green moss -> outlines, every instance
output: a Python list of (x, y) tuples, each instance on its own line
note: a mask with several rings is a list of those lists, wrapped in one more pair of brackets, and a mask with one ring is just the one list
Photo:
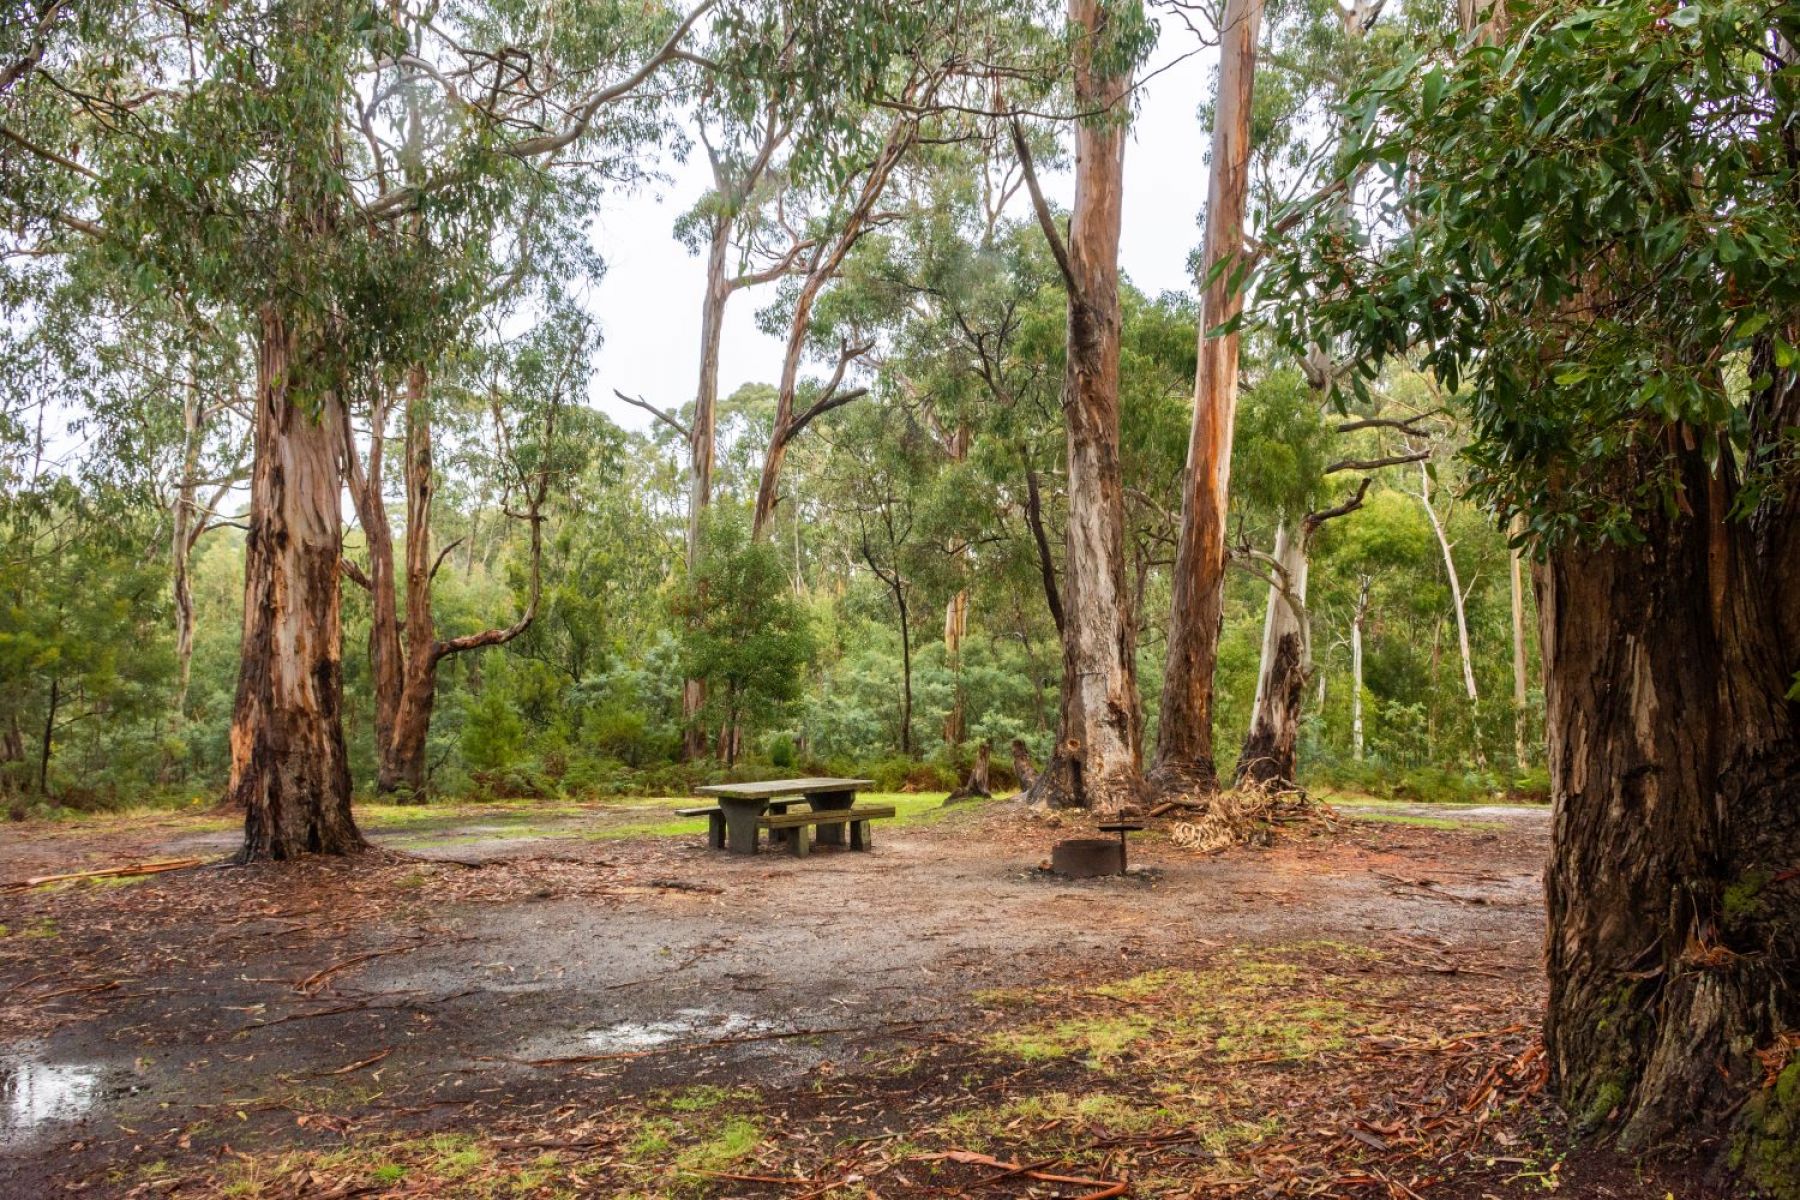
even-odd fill
[(1599, 1128), (1607, 1121), (1611, 1114), (1625, 1102), (1629, 1090), (1619, 1080), (1606, 1080), (1598, 1085), (1583, 1108), (1577, 1122), (1577, 1129), (1583, 1132), (1590, 1132)]
[(1758, 1093), (1745, 1106), (1729, 1156), (1730, 1165), (1755, 1189), (1755, 1194), (1775, 1200), (1800, 1200), (1800, 1060), (1795, 1060), (1779, 1074), (1773, 1086)]
[(634, 1160), (643, 1161), (662, 1157), (670, 1151), (673, 1137), (679, 1132), (679, 1127), (671, 1120), (659, 1118), (646, 1121), (626, 1148), (626, 1155)]
[(1722, 897), (1723, 912), (1727, 918), (1741, 918), (1755, 916), (1762, 909), (1761, 893), (1770, 881), (1770, 874), (1758, 869), (1753, 869), (1725, 888)]
[(990, 1036), (988, 1045), (999, 1052), (1029, 1062), (1082, 1055), (1093, 1065), (1100, 1065), (1119, 1054), (1152, 1031), (1153, 1023), (1148, 1017), (1136, 1015), (1114, 1015), (1075, 1018), (1044, 1027), (1002, 1031)]
[(710, 1137), (683, 1151), (676, 1159), (677, 1168), (684, 1171), (720, 1171), (729, 1169), (750, 1157), (762, 1140), (762, 1128), (755, 1121), (742, 1117), (734, 1117), (729, 1119)]
[(688, 1113), (708, 1112), (729, 1103), (753, 1103), (756, 1098), (755, 1093), (744, 1089), (735, 1089), (714, 1085), (700, 1085), (671, 1094), (666, 1101), (667, 1107), (675, 1112)]

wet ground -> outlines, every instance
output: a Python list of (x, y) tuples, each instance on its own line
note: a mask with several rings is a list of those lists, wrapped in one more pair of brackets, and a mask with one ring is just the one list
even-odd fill
[[(1529, 1023), (1539, 1001), (1540, 877), (1549, 816), (1542, 808), (1343, 804), (1336, 834), (1280, 836), (1273, 847), (1190, 856), (1153, 831), (1134, 842), (1132, 877), (1068, 882), (1038, 870), (1051, 842), (1077, 827), (1048, 828), (1007, 803), (937, 810), (934, 798), (905, 797), (901, 822), (877, 825), (874, 852), (734, 857), (707, 851), (696, 823), (671, 823), (672, 803), (371, 811), (366, 821), (382, 850), (359, 859), (71, 881), (0, 892), (0, 1196), (97, 1195), (679, 1195), (796, 1194), (786, 1176), (806, 1160), (816, 1195), (923, 1195), (919, 1166), (868, 1158), (870, 1145), (947, 1145), (943, 1128), (907, 1118), (936, 1104), (967, 1124), (968, 1094), (1067, 1096), (1067, 1088), (1128, 1090), (1108, 1038), (1141, 1055), (1179, 1043), (1206, 1015), (1164, 1028), (1176, 979), (1189, 1006), (1211, 985), (1281, 1013), (1320, 978), (1360, 990), (1354, 1034), (1431, 1047), (1456, 1030), (1500, 1030), (1493, 1052), (1530, 1063)], [(218, 818), (195, 814), (0, 830), (0, 883), (130, 862), (224, 855), (234, 832)], [(1227, 1063), (1322, 1064), (1353, 1052), (1326, 995), (1299, 1022), (1209, 1031), (1201, 1058), (1256, 1038), (1275, 1047)], [(1203, 1170), (1146, 1159), (1147, 1194), (1238, 1194), (1229, 1171), (1268, 1173), (1255, 1152), (1228, 1169), (1217, 1149)], [(1118, 1003), (1150, 1005), (1095, 1028), (1065, 1018), (1120, 981), (1137, 981)], [(740, 1096), (745, 1115), (701, 1120), (680, 1096)], [(985, 1194), (1084, 1194), (1017, 1174)], [(1252, 1126), (1267, 1100), (1255, 1079), (1228, 1099)], [(771, 1114), (824, 1105), (800, 1137)], [(1083, 1116), (1100, 1136), (1141, 1117)], [(1514, 1195), (1488, 1165), (1476, 1195)], [(516, 1169), (509, 1152), (552, 1147)], [(905, 1101), (883, 1082), (906, 1078)]]

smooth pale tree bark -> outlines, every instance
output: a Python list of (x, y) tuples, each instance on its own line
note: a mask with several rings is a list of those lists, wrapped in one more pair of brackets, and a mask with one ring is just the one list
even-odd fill
[(1068, 19), (1078, 38), (1073, 57), (1076, 109), (1103, 115), (1078, 122), (1075, 129), (1075, 197), (1065, 246), (1031, 169), (1023, 131), (1015, 124), (1014, 137), (1038, 217), (1066, 281), (1068, 296), (1066, 369), (1063, 393), (1067, 454), (1067, 518), (1063, 580), (1063, 672), (1058, 740), (1031, 793), (1032, 803), (1052, 807), (1087, 807), (1106, 814), (1137, 804), (1142, 796), (1139, 702), (1135, 672), (1135, 626), (1126, 579), (1123, 494), (1119, 439), (1119, 365), (1121, 322), (1118, 259), (1130, 72), (1109, 74), (1095, 64), (1108, 10), (1100, 0), (1069, 0)]
[(895, 118), (884, 142), (863, 177), (862, 186), (835, 232), (812, 247), (791, 316), (777, 398), (777, 408), (761, 473), (752, 522), (753, 538), (764, 538), (779, 498), (779, 478), (787, 448), (813, 419), (866, 394), (866, 387), (843, 388), (845, 370), (873, 346), (844, 342), (833, 376), (804, 409), (797, 410), (800, 372), (811, 331), (814, 308), (822, 291), (835, 277), (853, 248), (878, 220), (877, 206), (902, 159), (918, 137), (917, 117), (903, 115)]
[[(730, 254), (740, 218), (769, 171), (778, 148), (787, 140), (788, 129), (771, 116), (754, 156), (738, 171), (707, 144), (717, 207), (708, 228), (705, 283), (700, 328), (700, 358), (693, 413), (686, 425), (640, 401), (631, 401), (649, 409), (680, 432), (689, 447), (689, 497), (686, 540), (686, 560), (689, 573), (697, 570), (702, 522), (710, 502), (716, 453), (718, 382), (724, 316), (729, 300), (737, 291), (776, 279), (792, 270), (802, 254), (812, 247), (808, 241), (797, 238), (787, 251), (761, 271), (734, 274), (730, 269)], [(684, 755), (690, 761), (706, 756), (706, 732), (698, 718), (705, 705), (705, 680), (686, 680), (683, 693)]]
[(260, 313), (249, 528), (245, 545), (245, 593), (240, 671), (230, 737), (232, 764), (226, 797), (246, 811), (242, 860), (289, 859), (308, 853), (349, 853), (365, 845), (351, 814), (351, 783), (342, 725), (341, 613), (338, 574), (342, 555), (340, 441), (343, 416), (336, 394), (302, 395), (294, 391), (295, 367), (305, 347), (272, 304)]
[[(943, 739), (947, 745), (959, 745), (966, 737), (966, 698), (962, 675), (961, 646), (966, 636), (970, 601), (969, 588), (965, 585), (959, 587), (946, 603), (943, 641), (947, 665), (952, 675), (952, 701), (943, 723)], [(967, 461), (973, 433), (967, 423), (959, 423), (951, 436), (943, 439), (948, 459), (957, 465)], [(947, 548), (965, 574), (969, 569), (970, 552), (967, 543), (955, 543)], [(985, 789), (985, 758), (982, 783)]]
[(1472, 652), (1466, 613), (1466, 598), (1461, 587), (1452, 547), (1431, 498), (1430, 474), (1424, 461), (1419, 463), (1421, 486), (1419, 497), (1440, 549), (1446, 573), (1458, 637), (1458, 645), (1464, 688), (1469, 705), (1474, 759), (1477, 766), (1485, 768), (1486, 762), (1481, 743), (1478, 690), (1473, 667)]
[(1352, 671), (1352, 739), (1354, 760), (1360, 762), (1365, 759), (1365, 733), (1363, 703), (1364, 680), (1363, 671), (1363, 632), (1369, 607), (1370, 577), (1365, 575), (1361, 580), (1357, 602), (1353, 614), (1351, 633)]
[[(1515, 722), (1515, 765), (1521, 769), (1528, 765), (1530, 756), (1528, 682), (1528, 664), (1526, 654), (1525, 629), (1526, 625), (1522, 581), (1522, 555), (1519, 547), (1514, 545), (1509, 548), (1509, 570), (1512, 634), (1513, 699)], [(1515, 539), (1523, 534), (1519, 522), (1515, 521), (1513, 531)]]
[(201, 462), (209, 425), (219, 416), (225, 405), (208, 405), (200, 391), (197, 365), (190, 354), (188, 381), (183, 392), (182, 423), (182, 455), (171, 503), (171, 589), (176, 638), (177, 688), (172, 707), (174, 719), (179, 723), (185, 720), (195, 636), (195, 614), (192, 587), (192, 557), (201, 537), (210, 529), (231, 489), (242, 482), (242, 451), (222, 478), (210, 482), (211, 490), (202, 494), (209, 481), (201, 479)]
[[(1549, 1001), (1544, 1035), (1554, 1083), (1564, 1107), (1587, 1129), (1616, 1126), (1627, 1149), (1676, 1148), (1691, 1152), (1706, 1137), (1741, 1131), (1742, 1166), (1753, 1174), (1776, 1171), (1788, 1195), (1798, 1179), (1791, 1132), (1800, 1108), (1790, 1084), (1763, 1092), (1764, 1067), (1755, 1054), (1800, 1023), (1800, 808), (1792, 800), (1800, 753), (1789, 689), (1800, 657), (1782, 635), (1780, 582), (1796, 562), (1758, 536), (1774, 530), (1794, 544), (1794, 513), (1771, 512), (1762, 529), (1734, 518), (1732, 465), (1710, 470), (1686, 430), (1670, 430), (1686, 511), (1642, 513), (1639, 544), (1557, 545), (1534, 571), (1544, 663), (1549, 763), (1555, 803), (1552, 859), (1547, 873)], [(1617, 471), (1620, 490), (1637, 483), (1629, 463)]]
[(1159, 795), (1207, 794), (1218, 787), (1212, 736), (1214, 681), (1222, 616), (1230, 464), (1238, 389), (1240, 336), (1234, 327), (1216, 334), (1241, 314), (1242, 296), (1238, 287), (1248, 190), (1251, 109), (1262, 0), (1226, 0), (1222, 24), (1219, 93), (1215, 111), (1203, 254), (1207, 281), (1202, 299), (1194, 410), (1183, 488), (1181, 527), (1171, 579), (1172, 598), (1158, 744), (1150, 781)]

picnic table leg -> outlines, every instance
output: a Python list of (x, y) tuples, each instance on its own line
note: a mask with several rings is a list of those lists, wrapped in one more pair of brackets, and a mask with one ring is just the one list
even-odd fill
[(850, 850), (855, 851), (867, 851), (871, 849), (871, 844), (869, 831), (871, 823), (867, 820), (857, 820), (850, 822)]
[[(768, 814), (777, 816), (786, 814), (790, 805), (797, 802), (791, 799), (777, 799), (769, 802), (767, 810)], [(782, 829), (771, 829), (768, 833), (770, 848), (787, 843), (790, 831)]]
[(720, 806), (725, 815), (727, 849), (732, 853), (743, 854), (755, 854), (758, 850), (758, 820), (765, 806), (760, 802), (747, 802), (731, 800), (721, 797)]
[(807, 857), (810, 850), (810, 829), (806, 826), (798, 826), (786, 831), (788, 835), (788, 849), (793, 856), (799, 858)]
[(723, 849), (726, 844), (726, 820), (722, 810), (716, 809), (708, 815), (708, 835), (709, 847), (713, 849)]
[[(816, 812), (849, 808), (854, 805), (855, 791), (833, 791), (807, 794), (806, 798), (812, 810)], [(842, 846), (845, 841), (844, 824), (837, 824), (816, 827), (815, 838), (820, 845)]]

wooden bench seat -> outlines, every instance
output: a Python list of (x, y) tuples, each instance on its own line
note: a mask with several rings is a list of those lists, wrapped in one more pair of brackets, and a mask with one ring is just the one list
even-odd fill
[(835, 809), (774, 813), (760, 817), (757, 823), (760, 829), (768, 830), (773, 836), (779, 832), (786, 832), (785, 842), (790, 853), (797, 857), (807, 856), (811, 848), (811, 826), (847, 825), (850, 832), (850, 848), (854, 851), (865, 851), (871, 848), (869, 821), (876, 819), (893, 818), (897, 813), (896, 807), (886, 805), (866, 805)]
[(681, 817), (693, 817), (704, 816), (708, 818), (708, 845), (714, 849), (723, 849), (726, 841), (726, 823), (724, 811), (717, 805), (682, 808), (675, 810), (675, 815)]

